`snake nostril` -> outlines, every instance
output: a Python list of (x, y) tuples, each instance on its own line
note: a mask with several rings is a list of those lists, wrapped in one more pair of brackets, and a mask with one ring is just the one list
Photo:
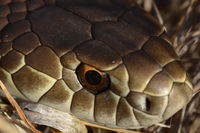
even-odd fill
[(151, 100), (150, 102), (149, 98), (147, 98), (145, 99), (146, 111), (150, 111), (151, 107)]

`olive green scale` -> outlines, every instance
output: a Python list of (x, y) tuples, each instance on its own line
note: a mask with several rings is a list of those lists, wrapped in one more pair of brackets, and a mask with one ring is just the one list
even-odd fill
[[(39, 0), (15, 0), (15, 3), (10, 0), (4, 0), (0, 5), (0, 78), (12, 94), (18, 98), (43, 104), (71, 114), (85, 121), (99, 125), (114, 128), (134, 129), (138, 128), (147, 127), (167, 119), (187, 104), (193, 95), (193, 90), (186, 73), (180, 61), (172, 47), (163, 27), (159, 24), (157, 20), (141, 9), (137, 7), (130, 7), (126, 0)], [(107, 73), (110, 77), (110, 86), (107, 90), (95, 95), (86, 90), (80, 83), (76, 74), (76, 68), (82, 63), (92, 66), (99, 70)]]

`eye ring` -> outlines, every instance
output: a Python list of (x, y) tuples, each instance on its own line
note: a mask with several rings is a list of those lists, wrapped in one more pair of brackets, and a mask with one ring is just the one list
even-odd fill
[(109, 75), (105, 72), (103, 72), (91, 66), (85, 64), (81, 64), (77, 67), (76, 72), (76, 74), (78, 78), (79, 81), (84, 88), (90, 92), (94, 94), (97, 94), (102, 92), (109, 88), (110, 84), (110, 79)]

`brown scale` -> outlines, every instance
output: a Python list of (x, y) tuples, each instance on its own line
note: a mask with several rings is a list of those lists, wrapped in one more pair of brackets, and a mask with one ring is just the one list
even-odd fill
[(128, 6), (127, 1), (117, 0), (114, 2), (110, 0), (36, 0), (32, 1), (26, 0), (4, 0), (0, 5), (0, 78), (12, 94), (19, 98), (44, 104), (72, 114), (80, 119), (99, 125), (115, 128), (133, 129), (147, 127), (160, 122), (169, 118), (188, 103), (194, 94), (192, 88), (185, 71), (179, 59), (171, 46), (163, 27), (151, 16), (139, 8)]

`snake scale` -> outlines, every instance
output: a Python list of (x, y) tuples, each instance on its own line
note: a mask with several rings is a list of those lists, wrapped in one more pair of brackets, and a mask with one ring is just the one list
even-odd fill
[(1, 0), (0, 7), (0, 78), (11, 93), (13, 95), (18, 98), (47, 105), (62, 111), (67, 112), (81, 119), (91, 123), (112, 128), (134, 129), (138, 128), (147, 127), (160, 122), (169, 118), (189, 102), (194, 93), (188, 77), (182, 65), (180, 60), (172, 47), (163, 26), (158, 23), (153, 17), (138, 7), (132, 7), (124, 0), (11, 0)]

